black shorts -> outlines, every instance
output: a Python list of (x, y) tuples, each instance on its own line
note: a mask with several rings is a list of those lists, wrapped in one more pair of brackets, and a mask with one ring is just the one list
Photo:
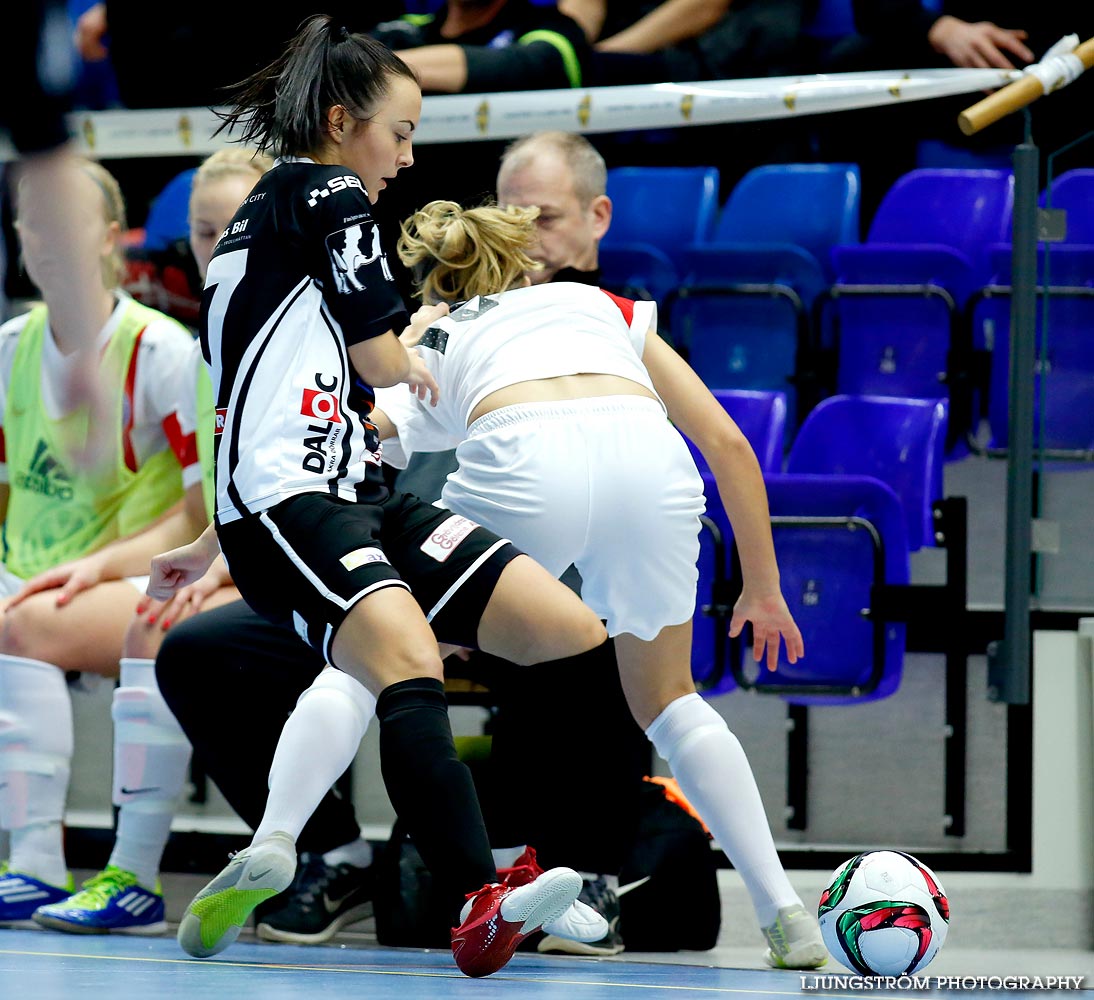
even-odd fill
[(330, 644), (350, 609), (362, 598), (387, 586), (409, 588), (440, 641), (477, 649), (477, 626), (504, 567), (521, 553), (511, 543), (471, 520), (427, 504), (411, 494), (396, 493), (380, 504), (361, 504), (319, 493), (309, 493), (287, 499), (264, 512), (218, 526), (218, 536), (235, 584), (253, 610), (274, 623), (291, 625), (300, 637), (332, 663)]

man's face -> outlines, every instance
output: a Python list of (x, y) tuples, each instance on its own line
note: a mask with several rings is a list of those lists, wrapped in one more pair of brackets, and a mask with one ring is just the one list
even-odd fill
[(530, 273), (533, 284), (550, 281), (559, 270), (568, 266), (590, 271), (598, 265), (597, 246), (610, 218), (602, 206), (608, 202), (606, 198), (595, 199), (587, 206), (583, 206), (574, 189), (572, 172), (566, 163), (554, 153), (545, 151), (518, 168), (505, 171), (499, 176), (497, 194), (499, 204), (523, 207), (539, 206), (540, 214), (537, 223), (538, 241), (529, 251), (530, 256), (544, 265), (543, 270)]

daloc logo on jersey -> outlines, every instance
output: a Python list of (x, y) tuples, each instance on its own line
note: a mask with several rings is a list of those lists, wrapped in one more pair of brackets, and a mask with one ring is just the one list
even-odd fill
[(306, 428), (308, 435), (301, 441), (306, 451), (301, 464), (304, 471), (320, 474), (329, 474), (334, 470), (338, 455), (337, 445), (344, 429), (337, 393), (339, 382), (338, 376), (326, 376), (322, 373), (314, 373), (314, 388), (304, 388), (301, 413), (312, 421)]
[(372, 221), (354, 225), (328, 236), (326, 243), (332, 267), (336, 290), (341, 294), (351, 294), (367, 289), (368, 270), (376, 271), (374, 266), (378, 261), (382, 280), (390, 281), (394, 280), (381, 247), (379, 230)]
[(315, 389), (304, 389), (301, 413), (306, 416), (317, 419), (333, 422), (341, 422), (338, 399), (332, 392)]

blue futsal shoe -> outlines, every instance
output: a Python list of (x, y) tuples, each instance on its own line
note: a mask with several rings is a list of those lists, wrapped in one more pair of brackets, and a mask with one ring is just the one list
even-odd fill
[(106, 869), (84, 882), (82, 890), (62, 901), (40, 906), (33, 914), (33, 921), (43, 927), (78, 934), (97, 934), (118, 933), (136, 935), (160, 935), (167, 930), (163, 895), (158, 891), (152, 891), (138, 884), (136, 875), (109, 864)]
[(55, 903), (68, 898), (74, 890), (74, 884), (70, 873), (66, 886), (56, 886), (38, 879), (30, 875), (10, 871), (6, 861), (0, 864), (0, 926), (14, 925), (29, 923), (36, 909), (43, 904)]

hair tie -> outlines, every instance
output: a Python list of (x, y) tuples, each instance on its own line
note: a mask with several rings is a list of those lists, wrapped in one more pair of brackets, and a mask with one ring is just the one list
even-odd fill
[(339, 28), (340, 41), (350, 41), (350, 33), (345, 25), (341, 25)]

